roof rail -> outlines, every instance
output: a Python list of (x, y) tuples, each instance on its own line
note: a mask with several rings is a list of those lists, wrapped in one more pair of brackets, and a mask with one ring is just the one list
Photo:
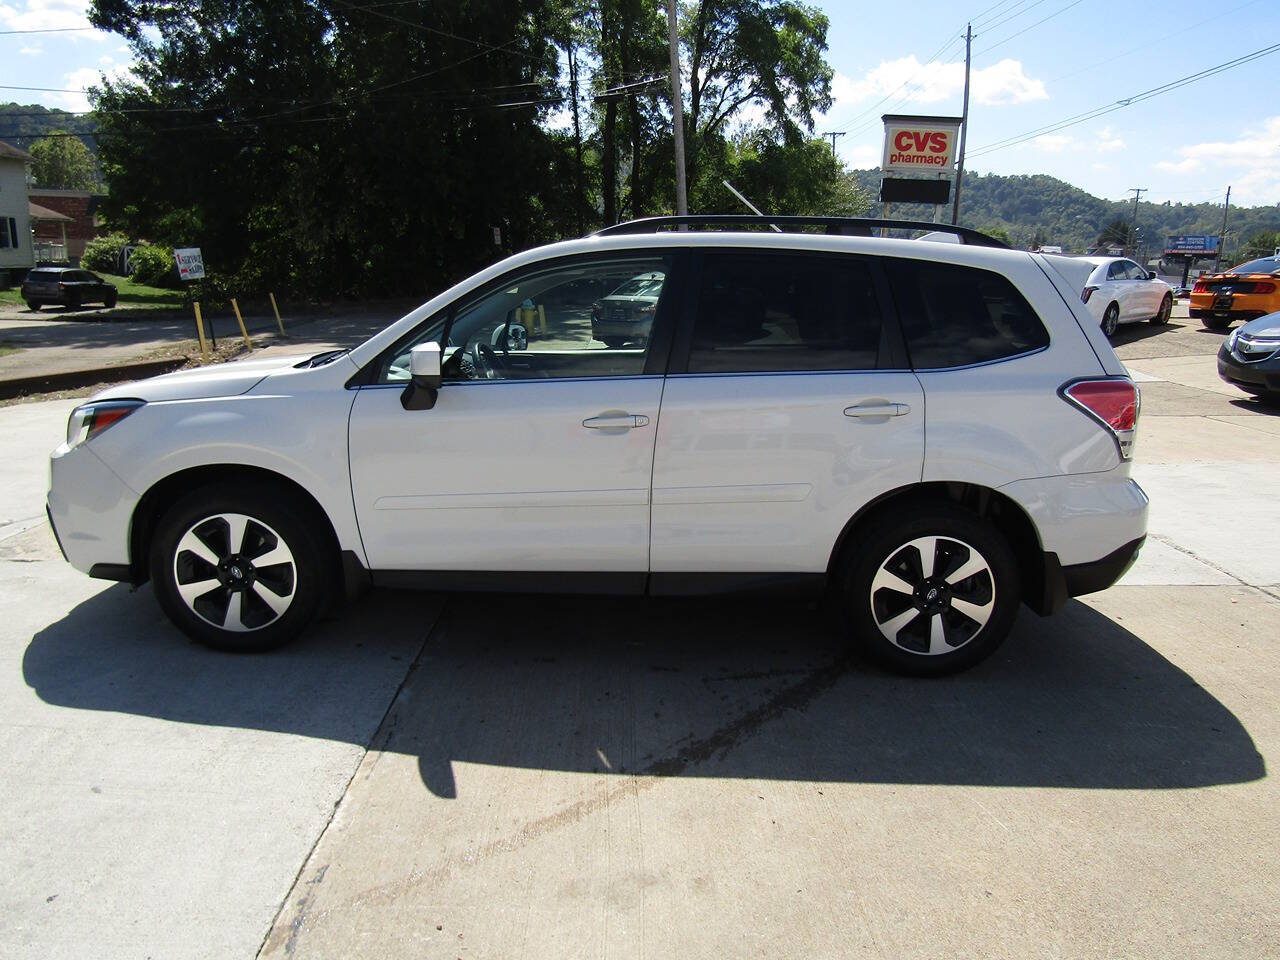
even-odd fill
[(919, 221), (828, 216), (760, 215), (730, 214), (717, 215), (658, 216), (629, 221), (609, 226), (595, 232), (593, 236), (603, 236), (657, 232), (665, 228), (684, 226), (692, 227), (714, 225), (741, 226), (773, 226), (785, 232), (801, 232), (797, 228), (805, 226), (823, 226), (828, 235), (871, 236), (880, 228), (907, 229), (954, 234), (963, 244), (1002, 248), (1007, 248), (1007, 244), (973, 229), (945, 224)]

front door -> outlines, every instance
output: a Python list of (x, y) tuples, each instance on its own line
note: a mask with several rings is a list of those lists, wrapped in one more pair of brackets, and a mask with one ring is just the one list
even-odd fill
[(654, 474), (651, 568), (655, 591), (680, 590), (681, 573), (824, 573), (837, 535), (857, 510), (883, 492), (920, 481), (924, 450), (924, 396), (918, 379), (908, 368), (897, 331), (884, 321), (889, 297), (872, 263), (852, 256), (721, 250), (704, 256), (691, 329), (677, 343), (663, 399)]
[[(353, 493), (364, 548), (374, 571), (631, 572), (643, 576), (647, 569), (649, 541), (649, 490), (665, 360), (665, 301), (660, 298), (672, 261), (664, 255), (615, 255), (531, 268), (487, 288), (458, 309), (445, 351), (444, 381), (433, 409), (407, 410), (401, 404), (411, 346), (440, 336), (440, 326), (429, 324), (387, 353), (371, 384), (360, 388), (348, 429)], [(596, 339), (592, 321), (602, 300), (643, 275), (654, 304), (625, 331), (610, 333), (610, 345)]]

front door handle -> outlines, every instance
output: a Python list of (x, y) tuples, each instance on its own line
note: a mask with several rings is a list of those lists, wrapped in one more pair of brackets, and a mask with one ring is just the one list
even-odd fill
[(877, 400), (860, 403), (845, 408), (843, 412), (846, 417), (893, 417), (907, 415), (910, 411), (910, 407), (907, 403), (881, 401)]
[(621, 415), (607, 415), (592, 417), (581, 421), (584, 427), (592, 429), (628, 429), (647, 426), (650, 419), (644, 415), (619, 414)]

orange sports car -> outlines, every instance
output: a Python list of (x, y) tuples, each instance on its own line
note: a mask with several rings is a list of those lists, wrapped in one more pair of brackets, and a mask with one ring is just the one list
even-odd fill
[(1201, 277), (1195, 282), (1190, 295), (1190, 318), (1201, 320), (1205, 327), (1211, 329), (1225, 329), (1234, 320), (1248, 321), (1264, 315), (1280, 311), (1280, 256), (1271, 256), (1247, 262), (1223, 273)]

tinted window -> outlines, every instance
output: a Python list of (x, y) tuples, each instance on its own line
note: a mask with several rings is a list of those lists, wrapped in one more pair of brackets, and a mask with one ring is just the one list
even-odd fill
[(1240, 264), (1227, 272), (1239, 274), (1260, 273), (1275, 273), (1280, 271), (1280, 257), (1267, 257)]
[(913, 366), (924, 369), (954, 367), (1001, 359), (1048, 346), (1049, 338), (1044, 326), (1021, 294), (1001, 275), (981, 269), (921, 261), (887, 260), (886, 264)]
[(853, 370), (876, 368), (883, 325), (870, 271), (865, 263), (851, 258), (746, 253), (708, 255), (703, 266), (688, 372), (743, 372)]
[(1110, 266), (1108, 270), (1108, 279), (1115, 280), (1129, 279), (1126, 275), (1125, 265), (1123, 261), (1115, 261)]
[(31, 282), (41, 283), (58, 282), (61, 278), (61, 274), (53, 271), (35, 270), (31, 270), (27, 275), (26, 279)]
[[(500, 286), (460, 306), (449, 332), (442, 372), (445, 380), (499, 380), (633, 376), (643, 374), (660, 297), (670, 270), (669, 256), (617, 258), (610, 259), (530, 268), (528, 272), (503, 281)], [(417, 344), (440, 340), (444, 333), (444, 318), (438, 316), (395, 349), (380, 372), (380, 382), (397, 382), (409, 379), (410, 349)]]

